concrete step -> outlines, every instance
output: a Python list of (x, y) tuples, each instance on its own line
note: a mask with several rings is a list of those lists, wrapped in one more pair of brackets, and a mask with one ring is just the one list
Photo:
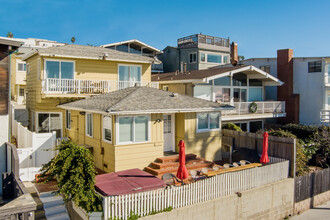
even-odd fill
[(43, 203), (43, 207), (44, 209), (55, 206), (62, 205), (64, 204), (63, 198), (60, 196), (50, 196), (48, 197), (40, 198), (41, 202)]
[(56, 206), (44, 208), (44, 211), (46, 218), (53, 215), (60, 213), (66, 212), (66, 210), (65, 205), (58, 205)]
[(48, 219), (46, 220), (70, 220), (69, 215), (68, 216), (67, 212), (62, 212), (64, 213), (60, 213), (50, 216), (45, 217)]
[(54, 198), (55, 194), (52, 192), (43, 192), (45, 193), (40, 193), (39, 197), (42, 198), (53, 196)]
[[(163, 163), (153, 162), (148, 166), (154, 169), (162, 169), (170, 167), (179, 167), (179, 162), (169, 162)], [(197, 164), (201, 164), (207, 162), (205, 159), (201, 159), (197, 158), (198, 159), (194, 159), (186, 161), (186, 166), (191, 165)]]
[[(174, 156), (169, 156), (161, 157), (156, 159), (156, 162), (161, 163), (174, 162), (178, 162), (179, 160), (179, 155), (172, 155)], [(186, 154), (186, 162), (187, 160), (196, 159), (197, 156), (194, 154)]]
[[(149, 167), (145, 167), (145, 171), (160, 178), (161, 178), (162, 175), (166, 173), (171, 173), (175, 174), (177, 171), (179, 166), (177, 165), (178, 166), (173, 166), (167, 167), (160, 169), (156, 169)], [(200, 170), (203, 168), (211, 167), (214, 165), (213, 162), (205, 161), (201, 161), (200, 163), (192, 164), (186, 164), (186, 167), (188, 171), (193, 170)]]

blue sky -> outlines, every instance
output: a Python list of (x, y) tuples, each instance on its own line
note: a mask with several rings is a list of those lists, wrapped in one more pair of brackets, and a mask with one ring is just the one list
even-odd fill
[(227, 1), (221, 0), (193, 1), (165, 0), (161, 1), (151, 0), (92, 0), (0, 0), (0, 36), (5, 36), (10, 31), (18, 38), (26, 38), (30, 37), (54, 40), (61, 42), (70, 42), (71, 37), (75, 36), (77, 44), (89, 44), (98, 45), (133, 39), (138, 39), (157, 48), (162, 49), (168, 45), (175, 46), (177, 38), (193, 34), (200, 33), (227, 38), (238, 43), (239, 54), (246, 58), (255, 57), (276, 57), (276, 49), (292, 48), (295, 56), (330, 56), (330, 16), (329, 12), (330, 6), (330, 0), (243, 0)]

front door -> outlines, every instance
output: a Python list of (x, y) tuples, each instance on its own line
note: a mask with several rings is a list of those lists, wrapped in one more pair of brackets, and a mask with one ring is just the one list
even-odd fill
[(175, 149), (175, 140), (174, 142), (175, 135), (174, 137), (175, 132), (174, 130), (175, 116), (174, 114), (170, 114), (168, 115), (164, 115), (163, 119), (164, 127), (164, 151), (174, 151)]

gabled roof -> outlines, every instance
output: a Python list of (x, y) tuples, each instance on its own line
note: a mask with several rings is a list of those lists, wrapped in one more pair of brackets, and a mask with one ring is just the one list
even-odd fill
[(100, 46), (105, 48), (107, 47), (116, 46), (124, 44), (133, 43), (137, 44), (141, 46), (149, 49), (156, 52), (158, 54), (162, 53), (162, 51), (156, 48), (151, 46), (136, 39), (131, 39), (133, 40), (129, 40), (120, 42), (112, 43), (104, 45), (102, 45)]
[(58, 106), (59, 108), (82, 111), (93, 112), (101, 114), (109, 114), (113, 115), (124, 114), (136, 114), (165, 113), (190, 112), (206, 112), (226, 110), (232, 110), (233, 106), (222, 104), (188, 96), (179, 94), (174, 94), (170, 92), (148, 87), (131, 87), (120, 90), (76, 101)]
[(68, 44), (68, 45), (36, 49), (26, 55), (21, 59), (25, 60), (37, 54), (44, 56), (58, 57), (67, 58), (92, 59), (102, 60), (121, 61), (125, 61), (141, 63), (151, 63), (155, 60), (149, 57), (137, 55), (136, 54), (121, 52), (122, 51), (110, 50), (105, 48), (92, 46), (86, 46), (80, 45)]
[(152, 81), (171, 84), (172, 83), (204, 83), (217, 78), (233, 75), (233, 74), (243, 72), (249, 75), (249, 79), (257, 79), (266, 82), (266, 85), (278, 86), (283, 84), (283, 82), (266, 72), (254, 66), (250, 65), (244, 65), (240, 66), (236, 66), (211, 68), (202, 70), (194, 70), (183, 73), (179, 72), (175, 72), (158, 74), (152, 74)]

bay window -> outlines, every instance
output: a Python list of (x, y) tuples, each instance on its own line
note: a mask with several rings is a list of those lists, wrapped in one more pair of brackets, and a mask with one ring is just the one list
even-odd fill
[(200, 132), (214, 130), (220, 130), (220, 113), (218, 112), (214, 112), (212, 113), (198, 113), (197, 116), (197, 132)]
[(108, 116), (104, 116), (103, 119), (103, 140), (107, 142), (112, 142), (112, 118)]
[(143, 115), (145, 116), (122, 116), (118, 117), (118, 137), (117, 139), (119, 144), (130, 143), (138, 143), (145, 142), (149, 141), (149, 137), (150, 125), (149, 120), (150, 122), (149, 116)]

